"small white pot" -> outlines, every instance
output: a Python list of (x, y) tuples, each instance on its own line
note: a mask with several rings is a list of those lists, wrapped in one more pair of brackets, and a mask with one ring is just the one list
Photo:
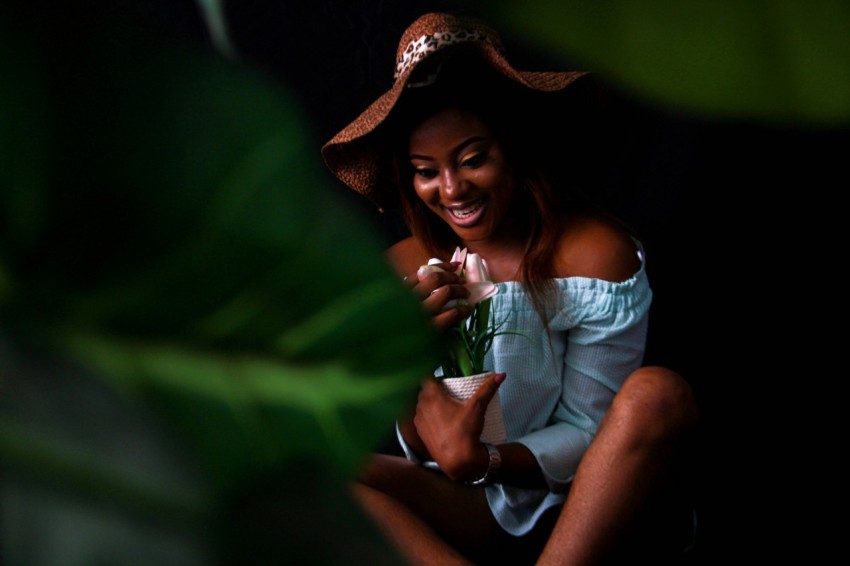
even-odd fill
[[(486, 409), (484, 425), (480, 441), (494, 444), (501, 444), (507, 442), (498, 390)], [(486, 372), (472, 376), (449, 378), (443, 378), (441, 382), (445, 390), (452, 396), (460, 400), (467, 400), (489, 376), (495, 372)]]

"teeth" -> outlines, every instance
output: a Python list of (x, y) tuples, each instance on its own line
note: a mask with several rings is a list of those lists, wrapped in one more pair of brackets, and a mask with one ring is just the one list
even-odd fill
[(454, 216), (460, 219), (470, 216), (479, 210), (481, 206), (481, 202), (480, 200), (464, 208), (453, 208), (448, 211)]

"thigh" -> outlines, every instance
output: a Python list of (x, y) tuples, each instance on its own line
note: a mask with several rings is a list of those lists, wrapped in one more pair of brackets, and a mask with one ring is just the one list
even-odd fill
[(476, 545), (491, 543), (502, 530), (490, 511), (483, 488), (469, 486), (451, 480), (442, 473), (419, 466), (401, 457), (378, 454), (373, 456), (363, 469), (359, 477), (360, 482), (386, 494), (404, 505), (452, 544), (469, 541)]
[(441, 473), (417, 465), (403, 458), (386, 455), (374, 455), (364, 468), (360, 477), (360, 482), (387, 495), (402, 504), (419, 519), (425, 523), (444, 541), (477, 563), (499, 563), (508, 562), (519, 565), (534, 565), (551, 533), (560, 512), (560, 507), (550, 508), (530, 533), (522, 537), (515, 537), (503, 530), (492, 515), (482, 487), (471, 487), (451, 480)]

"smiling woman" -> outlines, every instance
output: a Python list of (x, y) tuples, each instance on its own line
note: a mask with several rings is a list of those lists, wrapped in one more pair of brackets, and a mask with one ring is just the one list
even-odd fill
[(409, 145), (410, 159), (413, 169), (413, 187), (418, 198), (456, 231), (467, 243), (484, 240), (497, 234), (501, 228), (509, 228), (511, 217), (508, 213), (515, 185), (512, 172), (501, 146), (490, 130), (476, 114), (452, 106), (428, 118), (411, 132)]
[[(420, 17), (404, 33), (398, 46), (394, 85), (321, 149), (328, 167), (344, 182), (383, 209), (398, 206), (412, 235), (388, 249), (390, 260), (446, 336), (469, 316), (468, 291), (452, 263), (446, 262), (420, 279), (412, 275), (432, 257), (448, 258), (457, 247), (481, 256), (499, 290), (491, 299), (491, 316), (515, 331), (496, 336), (484, 364), (496, 372), (465, 402), (451, 398), (431, 376), (424, 380), (417, 403), (398, 423), (398, 440), (406, 458), (379, 454), (364, 466), (354, 490), (359, 499), (404, 554), (416, 563), (453, 558), (480, 563), (512, 556), (518, 564), (558, 558), (563, 563), (583, 563), (625, 551), (657, 558), (681, 552), (684, 543), (669, 536), (636, 538), (637, 520), (672, 462), (672, 452), (682, 434), (693, 426), (697, 413), (689, 387), (679, 375), (660, 367), (642, 368), (651, 295), (640, 239), (613, 216), (593, 206), (576, 183), (553, 169), (578, 170), (584, 165), (562, 149), (564, 138), (581, 139), (569, 119), (576, 96), (593, 84), (585, 72), (522, 72), (507, 62), (497, 33), (478, 20), (434, 12)], [(485, 408), (498, 391), (507, 439), (496, 446), (481, 441)]]

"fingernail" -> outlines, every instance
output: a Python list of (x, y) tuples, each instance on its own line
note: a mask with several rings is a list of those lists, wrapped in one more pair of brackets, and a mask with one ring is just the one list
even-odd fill
[(506, 374), (504, 373), (499, 373), (495, 375), (494, 380), (497, 384), (501, 384), (506, 378)]

